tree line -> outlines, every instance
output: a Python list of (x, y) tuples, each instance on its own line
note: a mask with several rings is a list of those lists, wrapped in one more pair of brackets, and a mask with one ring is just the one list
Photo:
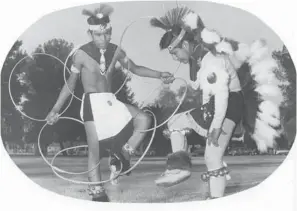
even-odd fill
[[(21, 49), (23, 42), (19, 40), (15, 42), (8, 54), (2, 68), (1, 81), (1, 134), (3, 142), (14, 143), (21, 145), (25, 143), (36, 143), (39, 131), (45, 123), (40, 121), (33, 121), (21, 115), (18, 109), (23, 111), (28, 115), (40, 119), (44, 119), (56, 101), (59, 94), (64, 84), (63, 71), (64, 65), (59, 61), (51, 57), (39, 54), (37, 53), (45, 53), (55, 56), (64, 62), (75, 45), (62, 39), (52, 39), (41, 45), (37, 46), (31, 55)], [(286, 72), (290, 85), (286, 88), (287, 102), (282, 108), (282, 119), (284, 130), (284, 136), (290, 143), (294, 141), (296, 126), (296, 71), (292, 60), (285, 46), (281, 51), (276, 51), (272, 54), (279, 62)], [(83, 125), (73, 121), (67, 120), (60, 120), (56, 125), (46, 127), (42, 136), (42, 147), (44, 154), (48, 145), (54, 142), (59, 143), (62, 150), (66, 142), (72, 143), (76, 141), (87, 142)], [(178, 100), (184, 93), (186, 87), (182, 87), (175, 92), (167, 88), (164, 89), (155, 103), (148, 107), (156, 116), (158, 125), (171, 115), (177, 104)], [(169, 140), (164, 137), (163, 132), (166, 126), (157, 129), (155, 137), (152, 146), (155, 150), (157, 155), (165, 155), (169, 153), (171, 149)], [(115, 68), (119, 69), (113, 73), (112, 91), (115, 92), (127, 77), (129, 82), (131, 79), (127, 71), (122, 71), (120, 66)], [(122, 102), (139, 106), (134, 99), (134, 93), (126, 83), (122, 90), (117, 94), (117, 98)], [(80, 101), (74, 98), (71, 104), (63, 116), (71, 117), (79, 119)], [(18, 107), (14, 106), (9, 96), (8, 85), (9, 75), (16, 64), (25, 57), (27, 58), (18, 64), (12, 76), (10, 85), (12, 96)], [(203, 138), (194, 133), (188, 137), (190, 144), (204, 144)], [(81, 98), (83, 91), (81, 82), (79, 80), (75, 90), (75, 95)], [(139, 151), (143, 151), (147, 143), (150, 138), (151, 132), (149, 132), (144, 143)], [(191, 107), (191, 102), (187, 99), (183, 104), (183, 108)], [(195, 92), (190, 89), (186, 96), (193, 96)], [(71, 65), (71, 59), (65, 64), (69, 69)], [(64, 107), (68, 105), (69, 100)]]

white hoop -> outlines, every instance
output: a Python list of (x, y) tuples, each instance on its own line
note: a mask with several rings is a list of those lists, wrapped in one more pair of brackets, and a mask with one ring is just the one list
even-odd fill
[[(11, 78), (13, 73), (16, 68), (21, 62), (27, 58), (32, 57), (28, 56), (25, 56), (25, 57), (18, 61), (13, 68), (10, 74), (8, 83), (8, 87), (9, 93), (11, 100), (15, 107), (16, 108), (18, 107), (13, 99), (13, 97), (11, 91)], [(29, 116), (19, 109), (17, 109), (21, 114), (22, 115), (34, 121), (46, 121), (46, 119), (39, 119), (32, 117)], [(61, 63), (62, 64), (64, 64), (60, 59), (52, 55), (45, 53), (34, 53), (30, 55), (44, 55), (49, 56), (55, 59)], [(66, 111), (69, 107), (73, 99), (73, 95), (70, 100), (69, 103), (67, 106), (59, 115), (60, 116), (66, 112)]]
[[(82, 172), (72, 172), (66, 171), (54, 166), (54, 162), (58, 155), (67, 150), (72, 149), (79, 148), (88, 147), (88, 145), (83, 145), (79, 146), (71, 147), (61, 150), (55, 154), (50, 164), (44, 156), (41, 149), (40, 144), (40, 138), (42, 133), (44, 129), (48, 124), (47, 122), (41, 129), (38, 135), (38, 147), (41, 155), (44, 160), (51, 168), (55, 175), (64, 180), (78, 184), (96, 185), (109, 182), (120, 176), (124, 175), (129, 172), (133, 170), (142, 160), (145, 156), (149, 149), (153, 141), (155, 135), (156, 129), (162, 126), (168, 122), (176, 113), (183, 102), (185, 98), (187, 91), (187, 87), (186, 85), (186, 89), (177, 107), (171, 115), (171, 116), (166, 119), (162, 124), (157, 125), (157, 121), (154, 113), (146, 109), (143, 111), (151, 113), (154, 119), (154, 127), (146, 130), (137, 131), (144, 132), (153, 131), (151, 138), (147, 147), (143, 154), (134, 165), (124, 172), (118, 174), (114, 177), (107, 180), (102, 181), (98, 182), (88, 182), (80, 181), (69, 179), (59, 174), (58, 172), (71, 175), (79, 175), (88, 173), (92, 171), (97, 168), (100, 164), (100, 162), (93, 168), (90, 170)], [(59, 116), (61, 116), (69, 107), (74, 97), (81, 101), (81, 99), (74, 94), (70, 89), (67, 82), (66, 77), (66, 68), (70, 74), (70, 71), (67, 66), (67, 62), (70, 57), (78, 48), (74, 48), (67, 57), (65, 63), (64, 63), (58, 58), (52, 55), (44, 53), (36, 53), (32, 54), (41, 55), (46, 55), (56, 59), (64, 65), (63, 73), (65, 84), (72, 96), (70, 101), (68, 105)], [(23, 60), (29, 56), (26, 56), (17, 63), (13, 69), (10, 75), (9, 80), (9, 93), (12, 101), (15, 106), (17, 106), (13, 100), (11, 93), (10, 86), (10, 82), (12, 74), (18, 64)], [(122, 35), (119, 47), (121, 47), (122, 41), (125, 33), (130, 26), (138, 20), (134, 20), (125, 29)], [(58, 119), (66, 119), (73, 120), (82, 124), (84, 123), (77, 119), (70, 117), (61, 117)], [(46, 121), (45, 119), (43, 120), (33, 118), (20, 111), (22, 115), (26, 116), (26, 117), (36, 121)], [(128, 79), (127, 76), (123, 83), (120, 87), (115, 93), (116, 94), (123, 88)], [(183, 81), (187, 85), (187, 83), (184, 79), (180, 78), (175, 78)], [(115, 61), (116, 53), (112, 60), (111, 65)], [(150, 96), (154, 91), (160, 87), (159, 86), (151, 92), (148, 96)], [(138, 19), (150, 18), (152, 16), (143, 17)], [(177, 69), (174, 74), (179, 70), (180, 63)], [(123, 165), (121, 162), (121, 168), (120, 172), (122, 171)], [(130, 69), (128, 63), (128, 71)], [(115, 155), (118, 160), (119, 158)]]
[[(97, 185), (109, 182), (115, 179), (120, 176), (124, 175), (129, 172), (133, 170), (142, 160), (144, 158), (152, 143), (155, 135), (156, 129), (154, 131), (152, 135), (148, 145), (146, 148), (145, 152), (143, 154), (134, 165), (124, 172), (116, 175), (114, 177), (107, 180), (96, 182), (88, 182), (75, 180), (67, 178), (59, 174), (58, 172), (71, 175), (80, 175), (88, 173), (92, 171), (97, 168), (100, 164), (100, 162), (94, 167), (91, 169), (87, 171), (81, 172), (74, 172), (66, 171), (55, 166), (54, 167), (54, 162), (58, 155), (65, 151), (70, 150), (68, 149), (85, 148), (89, 146), (87, 145), (83, 145), (66, 148), (56, 153), (52, 159), (51, 163), (46, 159), (42, 152), (40, 144), (40, 138), (42, 133), (44, 129), (48, 124), (46, 123), (41, 129), (38, 135), (38, 139), (37, 142), (40, 154), (45, 162), (49, 165), (56, 176), (62, 179), (73, 183), (80, 184)], [(83, 122), (77, 119), (70, 117), (60, 117), (60, 119), (66, 119), (75, 121), (79, 123), (83, 124)], [(152, 111), (147, 110), (145, 111), (149, 112), (153, 115), (154, 119), (154, 123), (156, 126), (156, 118)], [(123, 167), (123, 165), (121, 162), (121, 168), (119, 172), (121, 172)], [(119, 160), (120, 160), (116, 155), (115, 153), (114, 156)]]

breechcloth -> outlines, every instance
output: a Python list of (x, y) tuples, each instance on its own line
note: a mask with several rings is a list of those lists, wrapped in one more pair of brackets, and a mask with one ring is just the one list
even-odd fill
[[(94, 122), (96, 129), (98, 141), (102, 144), (109, 148), (113, 148), (112, 151), (120, 151), (121, 147), (120, 146), (124, 145), (132, 135), (132, 131), (133, 125), (132, 117), (127, 107), (123, 103), (116, 99), (115, 95), (112, 93), (84, 93), (82, 99), (81, 109), (80, 111), (81, 119), (85, 122), (90, 121)], [(116, 143), (117, 147), (114, 146)]]
[(243, 94), (240, 90), (239, 92), (230, 92), (228, 101), (228, 105), (226, 115), (225, 119), (226, 118), (227, 118), (231, 120), (236, 124), (238, 124), (241, 120), (243, 116), (244, 106), (244, 99)]
[[(206, 137), (209, 128), (215, 111), (214, 110), (214, 100), (213, 98), (213, 103), (211, 99), (211, 101), (203, 107), (202, 108), (204, 109), (198, 108), (196, 108), (187, 113), (187, 114), (189, 120), (192, 124), (194, 130), (200, 135)], [(237, 92), (230, 92), (229, 95), (228, 101), (228, 105), (225, 117), (231, 120), (236, 124), (238, 124), (242, 118), (243, 114), (244, 106), (244, 100), (243, 95), (241, 91)]]

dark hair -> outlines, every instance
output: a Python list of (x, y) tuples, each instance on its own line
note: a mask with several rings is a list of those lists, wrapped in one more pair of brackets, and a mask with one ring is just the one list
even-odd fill
[[(94, 32), (93, 30), (88, 29), (87, 32), (88, 33), (92, 35)], [(110, 33), (112, 33), (112, 28), (108, 29), (110, 30)]]
[[(168, 46), (172, 43), (173, 39), (177, 37), (180, 33), (182, 29), (180, 28), (182, 27), (174, 26), (173, 26), (171, 30), (166, 32), (161, 39), (159, 45), (161, 50), (168, 48)], [(178, 46), (180, 46), (183, 41), (194, 42), (195, 40), (194, 34), (189, 32), (186, 32), (184, 36)]]
[(101, 18), (100, 19), (95, 16), (92, 16), (87, 19), (88, 24), (93, 25), (102, 25), (106, 26), (110, 21), (109, 16), (105, 16)]
[[(178, 43), (178, 47), (180, 47), (183, 41), (187, 41), (193, 43), (197, 43), (201, 41), (201, 32), (205, 27), (203, 22), (201, 18), (199, 18), (197, 24), (197, 28), (192, 31), (193, 30), (187, 30), (183, 38), (179, 44)], [(172, 43), (173, 39), (179, 35), (182, 29), (181, 28), (181, 27), (175, 25), (175, 26), (172, 27), (171, 30), (166, 32), (161, 39), (160, 43), (159, 45), (161, 50), (165, 49), (166, 48)]]

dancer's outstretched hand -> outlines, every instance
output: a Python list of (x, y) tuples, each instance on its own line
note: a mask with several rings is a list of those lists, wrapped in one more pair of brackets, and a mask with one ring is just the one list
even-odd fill
[(172, 83), (175, 79), (173, 75), (174, 74), (172, 74), (168, 72), (161, 72), (161, 77), (160, 77), (163, 82), (163, 83), (167, 84)]
[(58, 120), (59, 119), (59, 115), (58, 112), (52, 111), (47, 115), (46, 119), (48, 124), (51, 125), (55, 124)]

